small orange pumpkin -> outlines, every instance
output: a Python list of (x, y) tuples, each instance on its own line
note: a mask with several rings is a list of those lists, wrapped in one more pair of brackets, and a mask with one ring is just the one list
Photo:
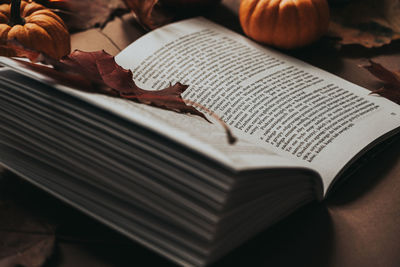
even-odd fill
[(246, 35), (257, 41), (267, 44), (286, 49), (296, 48), (307, 45), (317, 40), (322, 34), (326, 32), (329, 24), (329, 7), (326, 0), (242, 0), (240, 5), (239, 14), (240, 21), (242, 28)]
[(10, 4), (4, 4), (0, 5), (0, 45), (4, 45), (11, 40), (17, 40), (19, 43), (28, 48), (45, 53), (51, 57), (58, 59), (70, 53), (70, 36), (66, 26), (61, 18), (51, 11), (40, 4), (18, 0), (12, 0)]

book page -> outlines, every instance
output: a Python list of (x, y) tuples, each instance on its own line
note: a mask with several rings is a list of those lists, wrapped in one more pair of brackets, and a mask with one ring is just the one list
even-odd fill
[[(317, 170), (323, 178), (325, 189), (348, 161), (370, 143), (380, 136), (400, 126), (400, 109), (396, 104), (377, 96), (369, 95), (369, 91), (310, 65), (257, 44), (242, 36), (202, 18), (195, 18), (164, 27), (147, 34), (122, 51), (116, 58), (117, 62), (125, 68), (131, 69), (138, 85), (144, 88), (158, 90), (178, 81), (190, 85), (183, 97), (205, 106), (219, 115), (234, 131), (240, 139), (256, 145), (249, 145), (246, 152), (235, 154), (241, 156), (246, 163), (257, 159), (257, 152), (260, 148), (272, 155), (280, 155), (299, 165)], [(199, 138), (211, 141), (213, 134), (202, 128), (203, 124), (185, 118), (185, 126), (180, 120), (157, 111), (157, 115), (168, 124), (186, 131), (194, 128)], [(226, 154), (231, 154), (228, 150), (221, 150)]]

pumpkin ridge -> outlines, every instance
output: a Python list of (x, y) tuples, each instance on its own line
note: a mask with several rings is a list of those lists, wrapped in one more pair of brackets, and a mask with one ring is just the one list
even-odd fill
[[(293, 32), (295, 33), (294, 37), (296, 41), (294, 42), (302, 42), (301, 37), (300, 31), (301, 31), (300, 23), (295, 23), (294, 26), (295, 31)], [(295, 20), (299, 22), (300, 22), (300, 17), (297, 4), (295, 3), (298, 1), (294, 0), (291, 0), (293, 7), (296, 19), (295, 17)]]
[(0, 24), (7, 24), (9, 20), (9, 17), (5, 14), (0, 12)]
[(29, 29), (27, 27), (26, 28), (24, 23), (23, 28), (28, 42), (27, 45), (28, 47), (32, 47), (33, 43), (32, 42), (32, 38), (29, 33)]
[[(314, 5), (316, 10), (317, 10), (318, 19), (319, 21), (323, 21), (324, 20), (323, 17), (325, 16), (329, 17), (329, 12), (328, 10), (328, 14), (325, 14), (321, 15), (321, 12), (325, 11), (324, 8), (325, 10), (324, 6), (321, 5), (321, 1), (319, 0), (310, 0), (312, 1)], [(321, 34), (325, 31), (326, 25), (327, 27), (326, 23), (320, 23), (317, 25), (317, 29), (318, 35), (323, 35)]]
[[(40, 25), (42, 27), (48, 27), (54, 24), (56, 24), (56, 28), (65, 26), (63, 25), (57, 21), (52, 21), (52, 23), (50, 23), (47, 19), (47, 15), (43, 14), (35, 16), (30, 16), (26, 18), (26, 23), (32, 23)], [(29, 21), (28, 19), (29, 17)], [(40, 23), (42, 24), (39, 24)]]
[[(314, 27), (310, 27), (309, 25), (315, 25), (317, 22), (316, 16), (314, 8), (312, 5), (311, 0), (304, 0), (300, 2), (296, 1), (295, 2), (297, 9), (298, 18), (300, 23), (298, 24), (299, 30), (299, 44), (304, 45), (308, 44), (310, 39), (314, 39), (313, 36)], [(304, 10), (308, 10), (305, 13)], [(313, 14), (308, 14), (308, 13), (312, 13)]]
[(23, 19), (26, 15), (25, 16), (26, 10), (26, 8), (27, 2), (23, 0), (21, 0), (20, 9), (21, 13), (21, 17), (23, 17)]
[(31, 15), (35, 12), (42, 10), (43, 10), (47, 11), (44, 9), (45, 7), (39, 4), (34, 2), (28, 3), (24, 1), (22, 2), (25, 2), (24, 11), (24, 16), (26, 16), (26, 17)]
[(64, 22), (59, 16), (52, 12), (50, 12), (46, 10), (36, 10), (27, 17), (42, 15), (47, 16), (52, 18), (61, 24), (65, 27), (66, 27)]
[(24, 28), (24, 26), (20, 25), (14, 25), (16, 26), (12, 26), (7, 36), (7, 41), (16, 40), (20, 43), (24, 45), (29, 47), (30, 41), (26, 34), (27, 34)]
[(296, 38), (298, 42), (303, 43), (303, 28), (301, 24), (303, 21), (300, 14), (299, 8), (301, 7), (301, 3), (295, 0), (292, 0), (292, 2), (295, 7), (296, 21), (297, 19), (298, 23), (296, 23)]
[[(316, 7), (314, 2), (313, 0), (309, 0), (311, 4), (311, 7), (314, 13), (316, 21), (318, 22), (321, 18), (321, 16), (319, 14), (318, 8)], [(320, 23), (317, 23), (317, 26), (314, 31), (316, 31), (316, 35), (319, 35), (320, 29), (319, 30), (320, 26)], [(317, 36), (316, 38), (318, 38)]]
[[(58, 21), (53, 21), (53, 27), (49, 27), (47, 20), (43, 20), (44, 15), (41, 15), (37, 16), (32, 16), (30, 22), (44, 29), (52, 38), (53, 39), (58, 41), (54, 42), (53, 49), (53, 50), (58, 51), (61, 53), (64, 51), (70, 50), (70, 41), (68, 37), (68, 33), (65, 29), (62, 24), (58, 23)], [(55, 52), (55, 54), (59, 54), (57, 53)]]
[(0, 13), (1, 13), (7, 16), (8, 17), (10, 13), (10, 5), (6, 4), (0, 4)]
[(27, 32), (32, 34), (32, 36), (36, 36), (35, 37), (32, 43), (32, 46), (34, 49), (39, 51), (43, 47), (36, 45), (37, 43), (42, 44), (42, 43), (46, 43), (46, 49), (51, 49), (51, 51), (46, 51), (45, 53), (49, 55), (56, 55), (57, 53), (54, 48), (54, 47), (49, 44), (53, 43), (51, 41), (52, 38), (49, 32), (44, 28), (36, 24), (32, 23), (26, 23), (24, 26)]
[(260, 23), (263, 23), (262, 18), (262, 14), (263, 10), (262, 6), (266, 4), (268, 6), (271, 1), (269, 0), (259, 0), (254, 6), (254, 10), (250, 13), (249, 20), (250, 20), (249, 25), (249, 33), (251, 36), (255, 36), (259, 35), (258, 31), (258, 27), (256, 25)]
[[(280, 4), (279, 0), (271, 0), (270, 2), (270, 6), (269, 4), (266, 11), (266, 16), (267, 16), (271, 19), (269, 20), (270, 24), (268, 30), (274, 33), (276, 30), (278, 20)], [(268, 36), (270, 37), (263, 40), (266, 42), (273, 42), (273, 33), (271, 38), (271, 36)]]
[[(253, 13), (255, 9), (257, 4), (256, 1), (258, 0), (250, 0), (249, 3), (244, 1), (242, 1), (239, 11), (240, 13), (245, 14), (245, 18), (241, 20), (243, 30), (249, 35), (251, 36), (251, 16)], [(250, 6), (250, 8), (251, 12), (248, 11), (248, 7)]]
[(259, 15), (260, 15), (258, 19), (258, 25), (265, 25), (265, 28), (261, 28), (256, 25), (254, 27), (258, 30), (256, 34), (256, 36), (260, 36), (256, 39), (259, 41), (266, 42), (271, 38), (265, 38), (264, 32), (267, 31), (274, 32), (277, 22), (277, 16), (275, 16), (276, 12), (279, 8), (279, 4), (281, 0), (268, 0), (268, 4), (264, 7), (260, 7), (261, 11)]
[(282, 23), (281, 20), (283, 16), (282, 14), (284, 10), (283, 9), (284, 3), (285, 5), (285, 0), (281, 0), (283, 1), (280, 1), (277, 12), (276, 26), (272, 34), (272, 44), (278, 47), (281, 42), (281, 36), (283, 35), (287, 35), (287, 31), (285, 29), (284, 33), (280, 28)]
[(0, 44), (5, 44), (7, 41), (8, 34), (11, 29), (11, 27), (10, 26), (6, 24), (5, 26), (0, 28)]
[(63, 25), (57, 22), (58, 21), (53, 22), (56, 26), (55, 25), (56, 30), (53, 30), (53, 29), (48, 26), (50, 26), (46, 20), (41, 17), (35, 16), (34, 18), (33, 16), (29, 22), (29, 23), (37, 25), (46, 30), (51, 36), (59, 38), (61, 35), (65, 35), (60, 33), (60, 29), (62, 31), (66, 31), (63, 27)]

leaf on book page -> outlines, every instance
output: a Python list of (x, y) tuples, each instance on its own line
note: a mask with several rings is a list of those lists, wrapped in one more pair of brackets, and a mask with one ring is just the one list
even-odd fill
[[(47, 56), (42, 54), (36, 58), (42, 63), (53, 66), (52, 68), (42, 65), (16, 60), (21, 64), (33, 70), (43, 74), (59, 83), (79, 89), (83, 91), (94, 92), (127, 99), (180, 113), (187, 113), (199, 116), (208, 121), (205, 115), (193, 107), (186, 104), (180, 95), (189, 87), (178, 83), (158, 91), (141, 89), (134, 83), (132, 71), (124, 69), (116, 63), (114, 57), (104, 51), (86, 52), (77, 50), (60, 60), (55, 60)], [(29, 56), (29, 49), (27, 53)]]
[(54, 66), (59, 69), (63, 67), (65, 71), (71, 70), (86, 75), (92, 79), (97, 83), (103, 82), (106, 86), (114, 90), (120, 97), (134, 100), (138, 102), (181, 113), (188, 113), (199, 116), (207, 120), (204, 114), (200, 112), (192, 106), (187, 105), (182, 98), (181, 95), (189, 86), (178, 83), (161, 90), (156, 91), (152, 91), (141, 89), (134, 83), (132, 71), (124, 69), (116, 63), (114, 57), (104, 51), (90, 52), (85, 52), (76, 50), (61, 60), (59, 64)]
[(400, 0), (354, 0), (339, 8), (331, 8), (331, 21), (328, 35), (340, 38), (339, 44), (345, 45), (352, 44), (358, 44), (368, 48), (379, 47), (391, 43), (392, 40), (400, 39)]
[(389, 99), (395, 103), (400, 104), (400, 71), (393, 71), (388, 69), (380, 64), (370, 60), (368, 65), (361, 66), (366, 69), (372, 74), (379, 79), (384, 82), (384, 86), (381, 88), (372, 92), (373, 94), (377, 94)]
[(133, 73), (129, 70), (124, 69), (115, 62), (115, 58), (104, 51), (86, 52), (76, 50), (69, 55), (59, 60), (56, 60), (45, 55), (23, 47), (14, 41), (6, 45), (16, 49), (20, 55), (51, 66), (51, 68), (42, 64), (38, 64), (14, 59), (18, 64), (44, 75), (57, 83), (72, 87), (86, 92), (99, 93), (131, 100), (141, 103), (180, 113), (196, 115), (210, 122), (204, 114), (195, 108), (196, 107), (208, 113), (218, 121), (223, 127), (227, 135), (229, 144), (234, 144), (237, 140), (226, 124), (214, 113), (203, 106), (192, 101), (184, 100), (181, 95), (188, 87), (188, 85), (184, 85), (179, 82), (161, 90), (145, 90), (137, 86), (133, 79)]
[(52, 254), (55, 241), (54, 227), (51, 225), (40, 221), (28, 212), (22, 209), (13, 203), (8, 201), (0, 200), (0, 267), (7, 267), (21, 266), (30, 267), (37, 267), (42, 266), (48, 257)]

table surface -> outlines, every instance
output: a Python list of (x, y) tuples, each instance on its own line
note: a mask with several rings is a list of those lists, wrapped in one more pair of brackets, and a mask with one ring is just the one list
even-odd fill
[[(320, 203), (314, 202), (305, 206), (235, 250), (214, 265), (219, 266), (352, 266), (375, 266), (396, 267), (400, 265), (400, 141), (395, 141), (384, 153), (378, 154), (372, 163), (362, 167), (330, 198)], [(9, 172), (4, 172), (2, 179), (7, 183), (2, 183), (20, 205), (58, 224), (56, 251), (45, 266), (69, 267), (76, 266), (115, 266), (152, 265), (165, 266), (173, 264), (58, 201), (25, 182)], [(371, 57), (394, 68), (400, 69), (400, 42), (395, 42), (388, 46), (372, 50), (354, 46), (345, 47), (339, 50), (335, 49), (327, 38), (309, 47), (289, 53), (294, 56), (371, 90), (380, 88), (381, 82), (358, 66)], [(95, 50), (104, 49), (114, 55), (144, 33), (133, 20), (131, 14), (127, 14), (109, 23), (102, 29), (94, 29), (72, 35), (72, 47), (84, 50)], [(206, 16), (236, 31), (240, 31), (237, 16), (238, 0), (226, 0), (216, 9), (208, 12)]]

